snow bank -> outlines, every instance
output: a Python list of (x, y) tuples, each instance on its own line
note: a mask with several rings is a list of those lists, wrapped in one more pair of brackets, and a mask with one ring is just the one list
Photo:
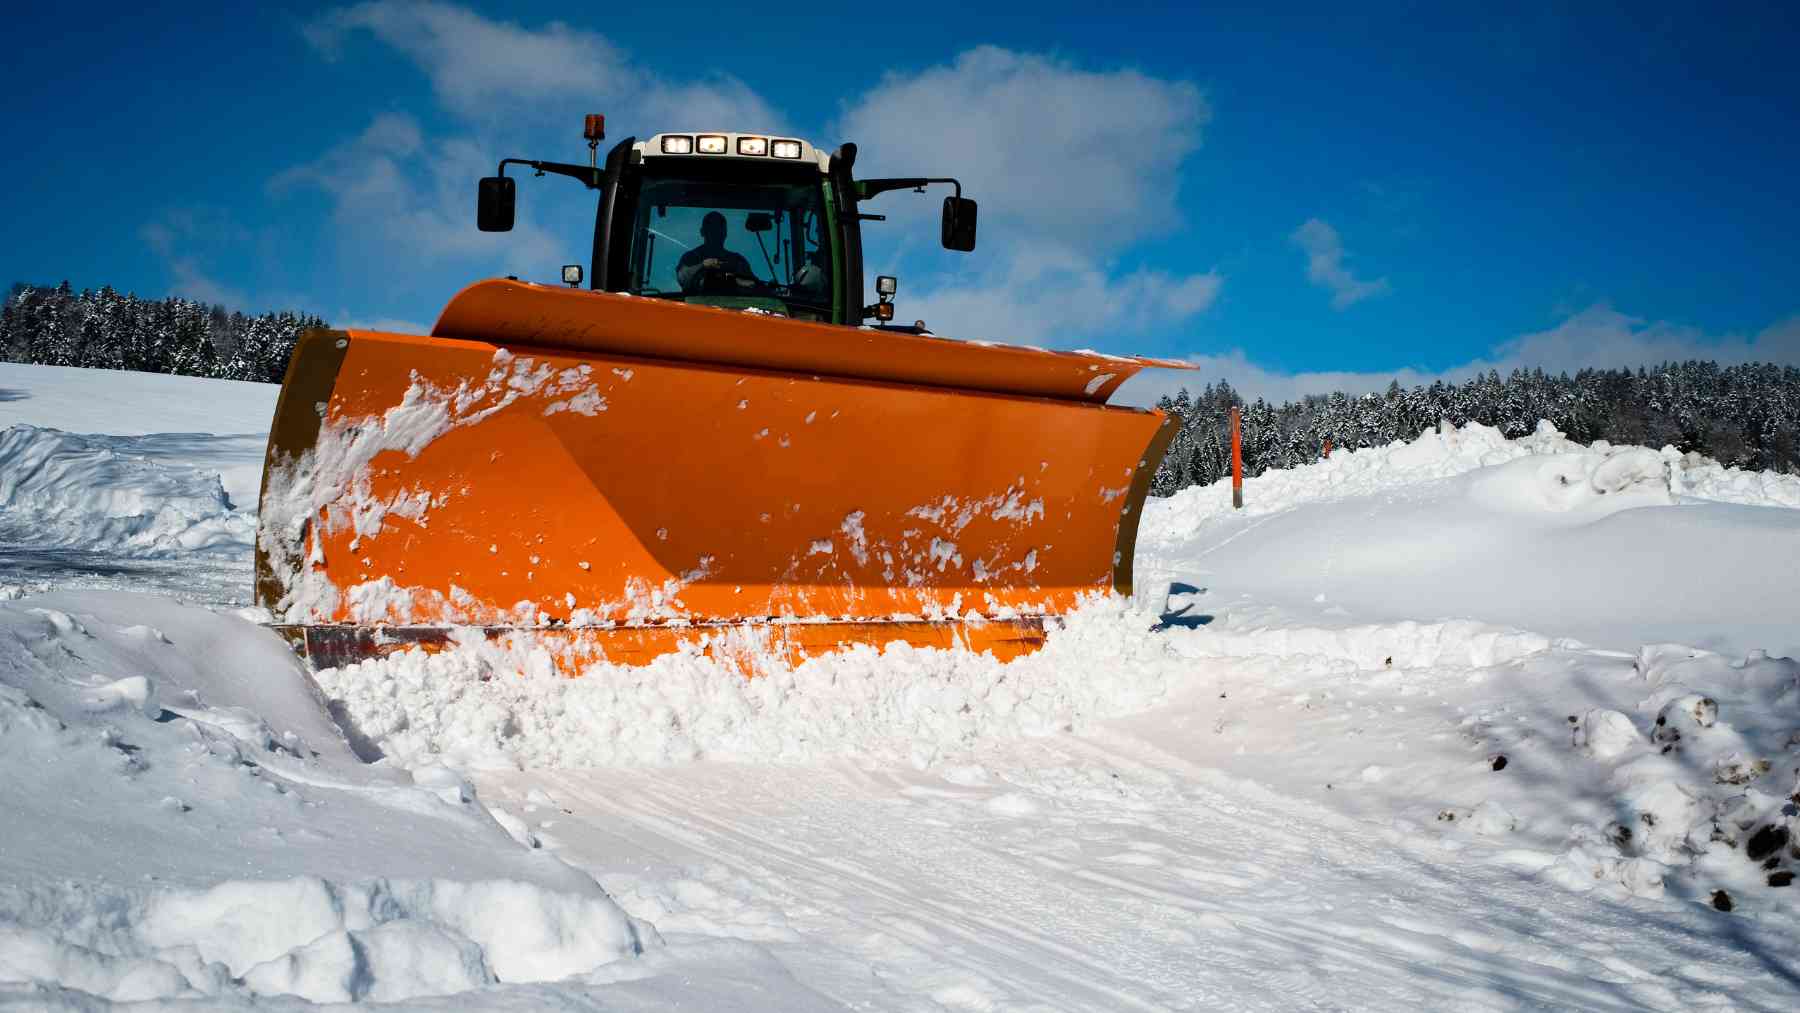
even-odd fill
[(17, 424), (0, 432), (0, 540), (12, 547), (81, 549), (137, 558), (201, 553), (242, 555), (251, 549), (254, 525), (251, 514), (237, 509), (225, 492), (219, 474), (163, 462), (136, 449), (141, 437), (85, 436)]
[(1141, 584), (1179, 582), (1210, 588), (1209, 607), (1243, 614), (1251, 603), (1277, 611), (1266, 622), (1307, 627), (1472, 619), (1625, 651), (1647, 642), (1681, 642), (1741, 654), (1754, 649), (1800, 656), (1800, 625), (1794, 622), (1791, 575), (1800, 556), (1800, 477), (1736, 472), (1669, 450), (1572, 444), (1545, 424), (1531, 437), (1508, 442), (1491, 429), (1474, 425), (1380, 448), (1337, 454), (1325, 462), (1252, 480), (1243, 512), (1231, 510), (1225, 489), (1190, 489), (1146, 508), (1138, 571)]
[(591, 878), (515, 841), (478, 801), (467, 781), (439, 769), (412, 774), (360, 761), (334, 726), (298, 663), (277, 638), (244, 621), (139, 595), (88, 593), (0, 601), (0, 990), (52, 985), (114, 1000), (291, 994), (318, 1001), (415, 998), (507, 983), (560, 980), (659, 945), (653, 928), (628, 918)]
[(1604, 494), (1613, 483), (1659, 482), (1669, 495), (1742, 505), (1800, 507), (1800, 476), (1729, 469), (1696, 454), (1683, 454), (1668, 446), (1657, 452), (1641, 447), (1615, 447), (1603, 440), (1588, 446), (1569, 440), (1548, 421), (1540, 421), (1534, 434), (1511, 441), (1494, 428), (1477, 423), (1425, 431), (1415, 440), (1335, 453), (1320, 462), (1291, 469), (1272, 471), (1244, 480), (1244, 509), (1232, 509), (1229, 478), (1204, 487), (1192, 487), (1148, 504), (1139, 536), (1147, 542), (1174, 542), (1192, 536), (1208, 523), (1227, 517), (1259, 517), (1302, 505), (1390, 492), (1533, 456), (1567, 455), (1576, 459), (1561, 465), (1567, 477), (1582, 474), (1574, 489)]
[(452, 994), (489, 985), (560, 980), (642, 951), (636, 927), (607, 897), (558, 894), (528, 883), (504, 881), (378, 880), (341, 884), (312, 877), (287, 880), (227, 881), (202, 891), (95, 888), (66, 883), (24, 888), (0, 886), (0, 982), (49, 982), (117, 1001), (207, 996), (292, 995), (316, 1002), (389, 1001)]

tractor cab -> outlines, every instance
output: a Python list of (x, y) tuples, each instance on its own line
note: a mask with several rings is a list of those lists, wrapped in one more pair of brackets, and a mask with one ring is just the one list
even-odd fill
[[(644, 140), (629, 137), (613, 146), (602, 164), (596, 154), (604, 132), (602, 117), (589, 116), (586, 134), (590, 150), (589, 165), (508, 158), (479, 187), (478, 228), (505, 232), (513, 226), (516, 184), (505, 174), (508, 164), (575, 178), (598, 194), (589, 287), (599, 290), (855, 326), (872, 317), (884, 323), (893, 319), (894, 278), (878, 278), (876, 303), (864, 305), (861, 222), (886, 217), (862, 212), (859, 204), (888, 191), (949, 182), (955, 189), (943, 204), (942, 244), (965, 253), (975, 247), (976, 202), (962, 197), (960, 183), (950, 178), (854, 179), (855, 144), (845, 143), (830, 155), (801, 139), (750, 133), (661, 133)], [(581, 284), (582, 270), (575, 264), (564, 269), (565, 283)]]
[[(702, 304), (761, 309), (801, 319), (832, 321), (845, 293), (839, 291), (841, 242), (827, 209), (828, 158), (803, 141), (731, 134), (663, 134), (633, 145), (634, 162), (621, 206), (629, 205), (630, 230), (616, 242), (626, 261), (623, 292)], [(710, 150), (725, 147), (724, 154), (702, 154), (695, 151), (697, 138)], [(770, 157), (771, 146), (783, 152), (783, 157)]]

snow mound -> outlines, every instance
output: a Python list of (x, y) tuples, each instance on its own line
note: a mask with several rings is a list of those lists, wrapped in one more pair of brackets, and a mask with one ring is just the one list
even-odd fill
[(1641, 447), (1615, 447), (1602, 440), (1588, 446), (1570, 440), (1547, 421), (1540, 421), (1533, 435), (1509, 440), (1494, 428), (1477, 423), (1425, 431), (1415, 440), (1335, 453), (1316, 463), (1245, 479), (1243, 510), (1232, 509), (1229, 478), (1208, 486), (1187, 488), (1148, 505), (1140, 535), (1148, 543), (1185, 540), (1213, 521), (1232, 516), (1255, 517), (1284, 511), (1301, 505), (1390, 492), (1530, 457), (1553, 456), (1559, 460), (1546, 468), (1546, 479), (1556, 481), (1556, 490), (1545, 489), (1546, 506), (1624, 491), (1652, 493), (1660, 488), (1668, 503), (1679, 497), (1745, 505), (1800, 508), (1800, 476), (1726, 468), (1709, 459), (1666, 447), (1659, 451)]
[(1244, 615), (1252, 605), (1271, 609), (1267, 624), (1303, 627), (1469, 619), (1625, 651), (1647, 642), (1678, 642), (1739, 654), (1755, 649), (1800, 656), (1800, 626), (1794, 624), (1790, 574), (1800, 554), (1800, 476), (1746, 475), (1668, 450), (1573, 444), (1545, 425), (1531, 437), (1509, 442), (1482, 426), (1424, 435), (1414, 442), (1340, 454), (1316, 465), (1268, 475), (1261, 491), (1248, 490), (1246, 510), (1233, 511), (1225, 490), (1188, 490), (1146, 508), (1138, 571), (1141, 585), (1212, 588), (1206, 607)]
[(461, 778), (446, 771), (406, 772), (365, 764), (354, 754), (280, 638), (239, 619), (140, 595), (87, 593), (0, 601), (0, 941), (0, 992), (54, 987), (114, 1000), (293, 995), (316, 1001), (408, 999), (506, 983), (557, 980), (659, 945), (654, 929), (628, 917), (593, 879), (509, 836)]
[(88, 436), (16, 424), (0, 433), (0, 541), (16, 547), (89, 550), (137, 558), (200, 553), (242, 555), (251, 549), (254, 523), (251, 515), (235, 508), (216, 473), (168, 464), (133, 450), (143, 437)]
[(478, 769), (664, 764), (699, 759), (798, 761), (828, 756), (859, 755), (928, 765), (986, 738), (1046, 734), (1147, 709), (1187, 678), (1192, 665), (1169, 651), (1166, 639), (1149, 631), (1156, 617), (1109, 597), (1065, 618), (1042, 650), (1007, 664), (970, 651), (923, 649), (897, 642), (880, 651), (865, 644), (747, 679), (737, 667), (694, 653), (670, 654), (640, 668), (596, 664), (575, 680), (558, 674), (542, 651), (490, 643), (478, 636), (444, 652), (409, 651), (315, 674), (315, 679), (353, 729), (388, 757), (407, 766), (436, 763)]
[(343, 884), (314, 878), (266, 881), (226, 881), (205, 890), (121, 890), (64, 883), (30, 888), (0, 888), (0, 983), (45, 981), (116, 1001), (214, 996), (291, 995), (316, 1002), (391, 1001), (452, 994), (494, 984), (561, 980), (643, 950), (636, 926), (606, 897), (559, 894), (532, 884), (506, 881), (380, 880)]

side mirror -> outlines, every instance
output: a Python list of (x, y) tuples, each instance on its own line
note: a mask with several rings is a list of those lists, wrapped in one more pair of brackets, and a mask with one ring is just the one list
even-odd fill
[(503, 232), (513, 230), (515, 216), (516, 184), (513, 178), (502, 176), (481, 178), (479, 182), (477, 225), (481, 232)]
[(945, 249), (968, 253), (976, 248), (977, 206), (975, 200), (948, 195), (944, 200), (942, 220), (942, 244)]
[(745, 221), (745, 230), (751, 233), (762, 233), (770, 231), (773, 227), (773, 217), (768, 213), (757, 212), (748, 214)]

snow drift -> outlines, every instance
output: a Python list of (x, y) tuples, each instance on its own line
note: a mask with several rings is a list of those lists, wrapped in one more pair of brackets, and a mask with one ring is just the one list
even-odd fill
[(1425, 431), (1416, 439), (1377, 447), (1339, 451), (1314, 464), (1246, 478), (1243, 510), (1231, 508), (1228, 479), (1209, 486), (1187, 488), (1153, 504), (1139, 533), (1145, 543), (1166, 543), (1193, 536), (1209, 524), (1230, 516), (1259, 517), (1311, 503), (1332, 502), (1374, 494), (1391, 493), (1524, 458), (1558, 455), (1575, 458), (1561, 465), (1572, 498), (1630, 487), (1649, 488), (1659, 484), (1671, 496), (1755, 506), (1800, 507), (1800, 476), (1726, 468), (1711, 459), (1665, 447), (1658, 451), (1642, 447), (1614, 446), (1602, 440), (1588, 446), (1568, 439), (1547, 421), (1540, 421), (1533, 435), (1509, 440), (1495, 428), (1476, 423)]
[(1353, 622), (1474, 619), (1626, 651), (1646, 642), (1681, 642), (1728, 653), (1800, 654), (1800, 625), (1794, 622), (1791, 567), (1800, 557), (1800, 476), (1743, 473), (1671, 450), (1572, 444), (1545, 423), (1533, 436), (1510, 442), (1481, 425), (1425, 434), (1409, 443), (1338, 454), (1315, 465), (1249, 480), (1244, 511), (1232, 511), (1227, 486), (1185, 490), (1145, 511), (1141, 572), (1210, 587), (1279, 609), (1282, 623), (1330, 626)]
[(227, 495), (218, 473), (170, 464), (139, 449), (147, 437), (87, 436), (16, 424), (0, 433), (0, 539), (13, 547), (81, 549), (134, 557), (204, 554), (243, 555), (251, 549), (253, 533), (253, 514), (239, 509)]
[(629, 919), (591, 879), (514, 841), (477, 801), (468, 782), (439, 768), (408, 773), (361, 764), (311, 692), (303, 670), (278, 639), (239, 619), (128, 594), (87, 594), (0, 603), (0, 770), (0, 807), (6, 826), (0, 868), (0, 983), (52, 982), (111, 1000), (291, 994), (318, 1001), (413, 998), (508, 982), (560, 980), (657, 945), (655, 930)]

